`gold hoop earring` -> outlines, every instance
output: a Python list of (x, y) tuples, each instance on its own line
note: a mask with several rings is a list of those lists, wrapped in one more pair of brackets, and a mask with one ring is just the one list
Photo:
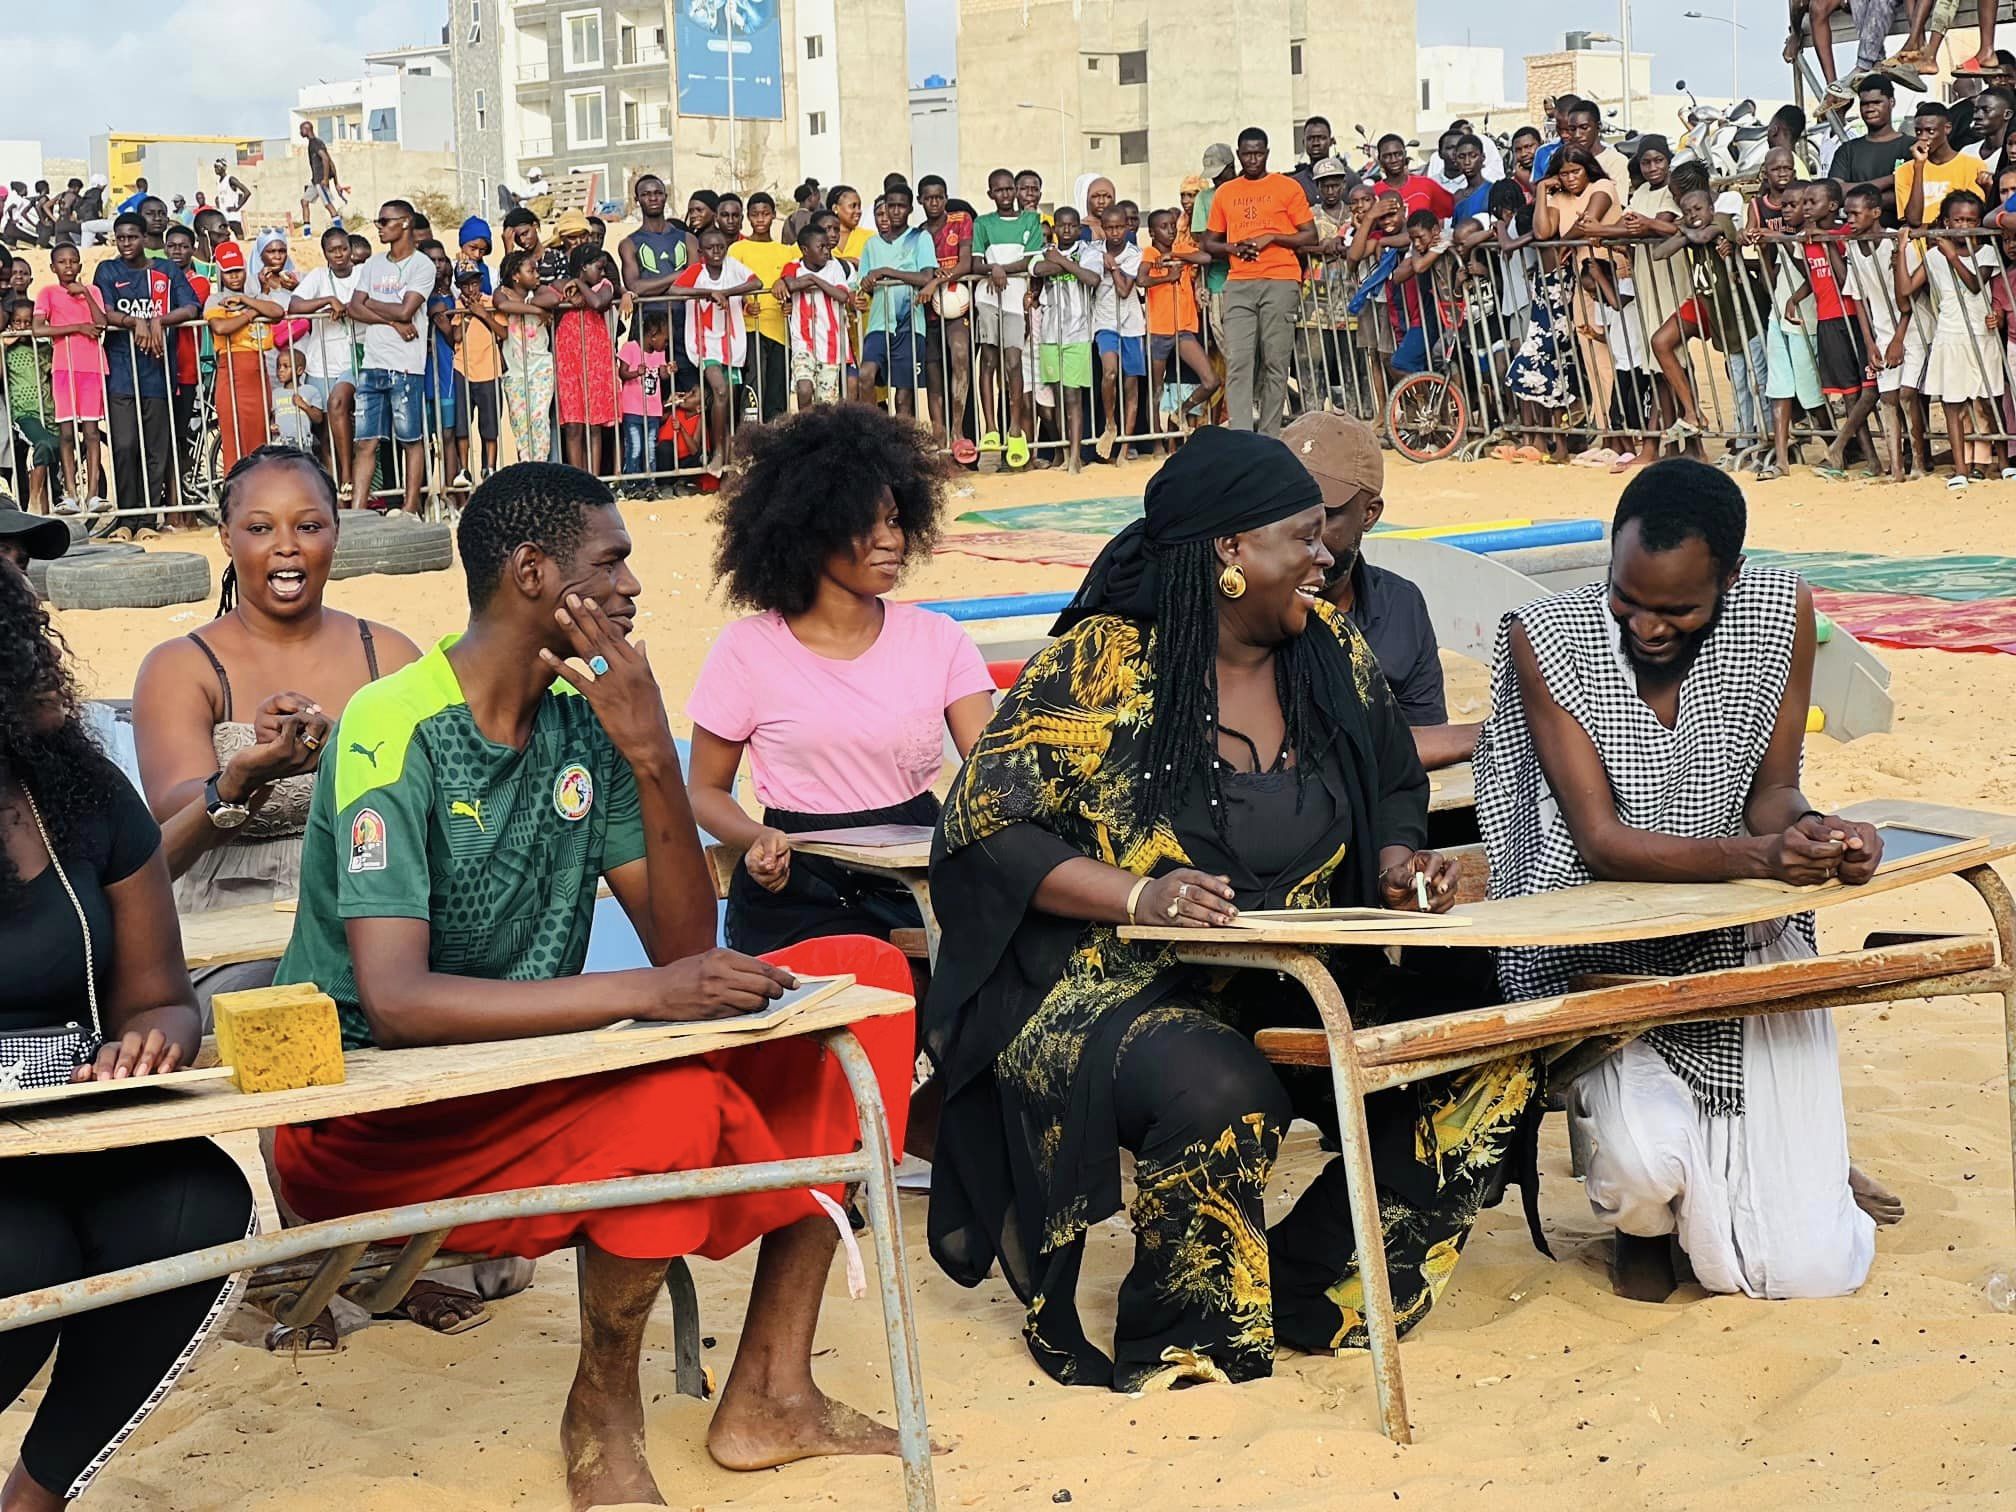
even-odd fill
[(1242, 568), (1236, 563), (1226, 565), (1217, 581), (1220, 594), (1230, 600), (1237, 600), (1246, 593), (1248, 585)]

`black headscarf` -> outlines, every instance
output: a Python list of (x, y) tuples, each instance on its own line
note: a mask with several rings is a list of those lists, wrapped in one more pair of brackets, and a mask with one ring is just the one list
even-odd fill
[(1145, 490), (1143, 518), (1126, 526), (1097, 556), (1076, 595), (1052, 627), (1051, 635), (1061, 635), (1092, 614), (1111, 613), (1146, 622), (1156, 619), (1162, 557), (1170, 548), (1258, 529), (1323, 503), (1320, 486), (1288, 447), (1278, 439), (1253, 432), (1210, 427), (1198, 430), (1156, 473)]

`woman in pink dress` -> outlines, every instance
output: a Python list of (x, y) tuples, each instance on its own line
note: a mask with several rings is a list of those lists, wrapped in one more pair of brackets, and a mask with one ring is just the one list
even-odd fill
[[(556, 394), (564, 459), (568, 464), (590, 472), (614, 471), (613, 439), (619, 420), (619, 393), (608, 313), (617, 298), (606, 251), (582, 245), (571, 253), (568, 278), (558, 286), (560, 314), (554, 334)], [(599, 466), (605, 438), (611, 450), (610, 467)], [(591, 447), (590, 427), (603, 433)]]
[(105, 489), (97, 422), (105, 416), (104, 359), (99, 340), (106, 327), (102, 297), (94, 286), (81, 281), (81, 252), (66, 243), (52, 252), (52, 270), (58, 282), (41, 290), (35, 298), (34, 335), (54, 342), (51, 378), (61, 449), (62, 486), (58, 511), (76, 503), (76, 449), (81, 428), (86, 460), (85, 499), (92, 510), (103, 506)]

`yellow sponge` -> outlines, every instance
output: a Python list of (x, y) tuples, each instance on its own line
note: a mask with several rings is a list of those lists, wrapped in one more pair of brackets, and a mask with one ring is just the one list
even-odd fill
[(220, 994), (212, 1001), (219, 1062), (233, 1067), (236, 1088), (245, 1093), (300, 1089), (309, 1086), (342, 1084), (345, 1076), (338, 1020), (334, 1002), (311, 983), (307, 983)]

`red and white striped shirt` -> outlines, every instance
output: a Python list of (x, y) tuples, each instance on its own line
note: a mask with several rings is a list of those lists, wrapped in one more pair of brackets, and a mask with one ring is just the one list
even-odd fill
[[(844, 365), (850, 360), (844, 305), (815, 290), (791, 295), (791, 351), (808, 354), (823, 365)], [(803, 276), (815, 277), (844, 294), (849, 285), (846, 269), (837, 259), (831, 259), (816, 271), (796, 259), (786, 265), (780, 276), (786, 280)]]
[[(726, 311), (711, 299), (686, 301), (685, 318), (686, 351), (696, 364), (709, 361), (740, 369), (746, 357), (747, 333), (743, 298), (730, 299)], [(694, 262), (674, 282), (683, 287), (706, 290), (734, 288), (749, 282), (754, 276), (748, 268), (732, 257), (724, 257), (719, 275), (708, 275), (704, 263)]]

